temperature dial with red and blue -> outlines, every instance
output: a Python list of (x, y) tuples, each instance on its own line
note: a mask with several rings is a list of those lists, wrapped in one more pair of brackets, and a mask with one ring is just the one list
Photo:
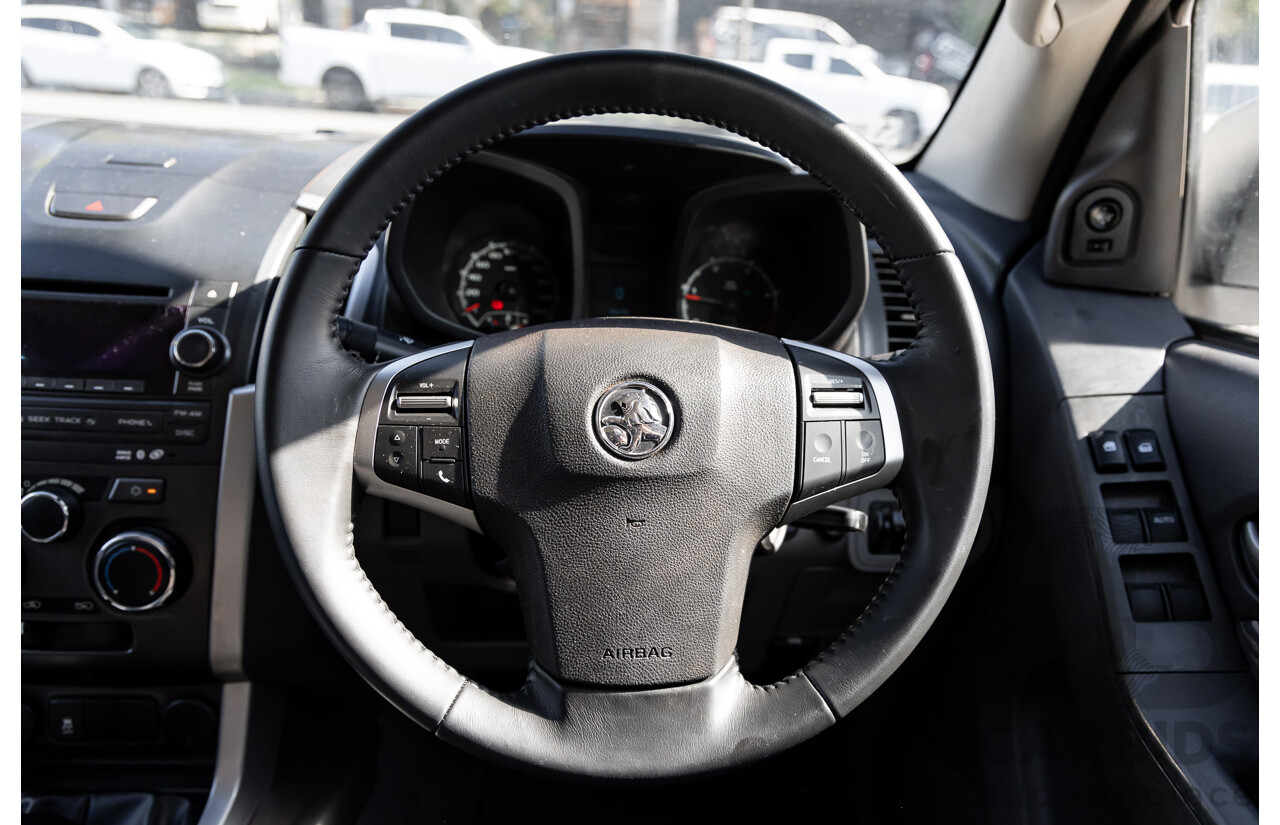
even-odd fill
[(93, 568), (94, 585), (102, 599), (118, 610), (129, 612), (148, 611), (164, 605), (172, 596), (175, 588), (176, 568), (174, 557), (168, 543), (157, 535), (141, 531), (131, 531), (116, 535), (102, 546), (95, 556)]

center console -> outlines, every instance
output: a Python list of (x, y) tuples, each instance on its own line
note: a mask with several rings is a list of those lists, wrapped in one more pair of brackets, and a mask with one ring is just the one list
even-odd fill
[(23, 740), (29, 753), (26, 770), (39, 773), (42, 755), (64, 767), (78, 758), (161, 759), (186, 770), (167, 785), (199, 792), (207, 787), (217, 735), (219, 693), (210, 667), (210, 626), (215, 528), (228, 401), (232, 390), (249, 382), (266, 289), (247, 282), (216, 280), (176, 281), (169, 284), (90, 284), (47, 279), (24, 279), (22, 299), (21, 591), (23, 671)]

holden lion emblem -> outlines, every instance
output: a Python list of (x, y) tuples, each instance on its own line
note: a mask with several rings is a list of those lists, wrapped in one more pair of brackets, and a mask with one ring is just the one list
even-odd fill
[(654, 454), (667, 444), (674, 430), (674, 415), (670, 401), (662, 391), (652, 384), (642, 381), (628, 381), (609, 387), (597, 402), (594, 419), (596, 433), (603, 445), (614, 454), (627, 459), (642, 459)]

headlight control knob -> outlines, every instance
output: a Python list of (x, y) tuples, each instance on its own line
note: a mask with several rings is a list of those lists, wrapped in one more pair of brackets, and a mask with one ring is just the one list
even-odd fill
[(229, 345), (225, 337), (215, 330), (199, 327), (191, 327), (181, 331), (172, 339), (169, 350), (170, 358), (175, 367), (190, 375), (208, 375), (216, 371), (225, 364), (229, 356)]
[(68, 537), (74, 533), (79, 526), (80, 506), (75, 496), (67, 491), (41, 488), (32, 491), (23, 496), (20, 503), (21, 529), (23, 536), (32, 541), (43, 544), (52, 542)]
[(111, 606), (126, 612), (141, 612), (155, 609), (165, 604), (173, 595), (176, 577), (176, 564), (168, 541), (152, 533), (141, 531), (129, 531), (117, 535), (102, 545), (95, 556), (93, 564), (93, 581), (98, 594)]

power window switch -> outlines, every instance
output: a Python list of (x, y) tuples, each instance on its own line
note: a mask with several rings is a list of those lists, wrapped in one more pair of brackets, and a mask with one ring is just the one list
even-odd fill
[(1108, 509), (1107, 514), (1113, 541), (1118, 544), (1140, 544), (1146, 541), (1142, 511), (1134, 509)]
[(1127, 430), (1124, 437), (1128, 448), (1130, 461), (1135, 470), (1144, 471), (1155, 471), (1164, 470), (1165, 466), (1156, 435), (1152, 430)]
[(1168, 621), (1168, 615), (1160, 584), (1128, 584), (1126, 588), (1133, 618), (1137, 622), (1157, 622)]
[(1103, 430), (1094, 432), (1089, 435), (1089, 444), (1096, 470), (1101, 473), (1123, 472), (1127, 470), (1127, 463), (1119, 434), (1114, 431)]
[(1197, 581), (1186, 583), (1175, 583), (1165, 585), (1170, 612), (1170, 616), (1173, 621), (1204, 621), (1210, 618), (1209, 610), (1202, 587)]
[(1176, 508), (1149, 508), (1142, 511), (1149, 541), (1153, 543), (1160, 542), (1180, 542), (1185, 540), (1186, 536), (1179, 512)]

